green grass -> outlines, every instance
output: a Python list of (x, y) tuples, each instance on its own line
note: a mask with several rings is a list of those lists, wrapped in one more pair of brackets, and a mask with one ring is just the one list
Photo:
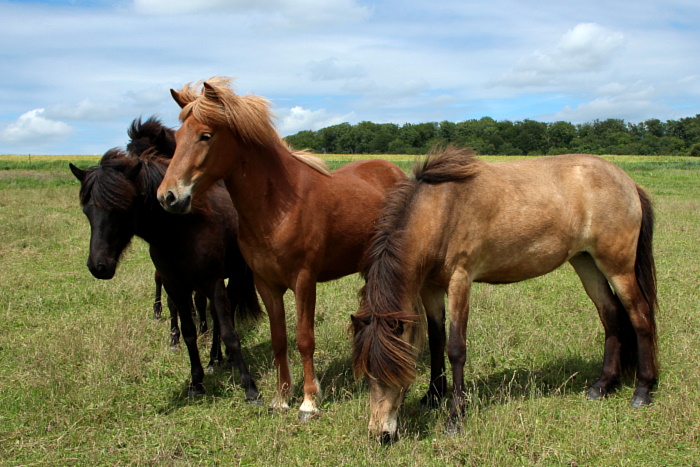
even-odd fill
[[(700, 168), (693, 160), (663, 158), (615, 159), (654, 196), (657, 218), (655, 244), (661, 309), (658, 315), (661, 374), (654, 405), (638, 411), (628, 408), (634, 382), (627, 380), (621, 390), (600, 403), (583, 399), (584, 387), (598, 377), (602, 360), (603, 332), (593, 307), (569, 265), (539, 279), (507, 286), (476, 285), (470, 315), (466, 377), (469, 405), (461, 435), (451, 438), (442, 435), (447, 410), (424, 411), (417, 402), (427, 387), (427, 358), (421, 357), (418, 380), (409, 390), (402, 412), (399, 442), (386, 448), (367, 438), (368, 396), (365, 384), (354, 380), (350, 367), (349, 315), (355, 311), (360, 280), (356, 275), (318, 287), (316, 363), (325, 395), (321, 417), (307, 424), (297, 424), (296, 410), (270, 416), (265, 407), (247, 407), (236, 375), (223, 368), (205, 378), (207, 396), (193, 401), (185, 397), (190, 365), (185, 351), (168, 349), (168, 323), (151, 320), (152, 268), (144, 242), (135, 240), (112, 281), (95, 280), (85, 267), (90, 229), (77, 201), (78, 184), (66, 168), (68, 159), (88, 166), (98, 159), (59, 158), (56, 166), (11, 167), (0, 173), (0, 465), (566, 465), (700, 465), (700, 387), (697, 361), (700, 337)], [(267, 403), (272, 398), (276, 378), (266, 320), (242, 330), (244, 353)], [(297, 408), (301, 398), (301, 364), (294, 342), (295, 312), (288, 293), (288, 319)], [(208, 336), (199, 339), (203, 356), (206, 352)]]

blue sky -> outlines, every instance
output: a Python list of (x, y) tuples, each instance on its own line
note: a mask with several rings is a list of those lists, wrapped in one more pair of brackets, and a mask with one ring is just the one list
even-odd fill
[(562, 0), (540, 1), (491, 0), (487, 2), (394, 0), (375, 1), (351, 0), (58, 0), (0, 1), (0, 154), (100, 154), (112, 147), (126, 144), (126, 127), (135, 117), (157, 115), (168, 125), (177, 126), (178, 109), (167, 90), (217, 75), (234, 77), (237, 92), (259, 94), (271, 100), (278, 128), (283, 135), (344, 122), (362, 121), (407, 123), (492, 117), (496, 119), (583, 122), (613, 117), (636, 123), (650, 118), (675, 119), (700, 114), (700, 7), (698, 0)]

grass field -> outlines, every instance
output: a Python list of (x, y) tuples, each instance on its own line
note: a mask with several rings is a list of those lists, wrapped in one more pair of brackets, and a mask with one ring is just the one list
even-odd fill
[[(186, 351), (168, 349), (168, 323), (152, 320), (152, 268), (144, 242), (135, 240), (112, 281), (95, 280), (85, 267), (90, 229), (77, 201), (78, 184), (67, 169), (68, 160), (85, 167), (95, 163), (98, 157), (0, 156), (0, 465), (431, 465), (700, 466), (700, 241), (700, 159), (620, 156), (613, 159), (653, 195), (657, 216), (655, 244), (661, 310), (658, 315), (661, 375), (653, 406), (636, 411), (629, 408), (634, 382), (628, 379), (619, 391), (600, 403), (583, 398), (584, 387), (597, 378), (602, 363), (603, 331), (595, 311), (568, 264), (548, 276), (510, 286), (475, 286), (468, 335), (467, 383), (469, 404), (461, 434), (452, 438), (442, 435), (447, 410), (424, 411), (417, 402), (427, 388), (427, 358), (420, 359), (419, 378), (406, 395), (398, 443), (382, 448), (367, 436), (368, 395), (365, 383), (354, 380), (350, 367), (349, 315), (355, 311), (360, 280), (356, 275), (318, 287), (316, 364), (325, 394), (321, 418), (299, 425), (296, 410), (270, 416), (265, 407), (246, 406), (237, 375), (223, 368), (205, 378), (206, 396), (192, 401), (185, 396), (190, 367)], [(272, 397), (276, 378), (266, 320), (242, 330), (244, 353), (267, 403)], [(301, 402), (301, 366), (295, 349), (289, 354), (297, 384), (295, 407)], [(295, 310), (287, 293), (291, 348), (294, 349)], [(412, 164), (413, 156), (390, 156), (407, 169)], [(332, 167), (349, 159), (329, 156)], [(206, 353), (208, 337), (200, 338), (200, 350)]]

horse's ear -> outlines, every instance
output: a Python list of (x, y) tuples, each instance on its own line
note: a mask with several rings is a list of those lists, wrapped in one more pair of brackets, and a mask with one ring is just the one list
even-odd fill
[(219, 99), (218, 94), (215, 88), (205, 81), (203, 84), (203, 93), (206, 99), (218, 101)]
[(178, 92), (172, 89), (170, 89), (171, 94), (173, 98), (176, 102), (181, 108), (184, 108), (187, 104), (180, 96)]
[(78, 180), (82, 182), (83, 181), (85, 177), (87, 172), (79, 168), (70, 162), (69, 165), (71, 171)]
[(130, 168), (125, 172), (125, 175), (129, 181), (135, 181), (139, 174), (142, 168), (143, 164), (143, 163), (140, 159), (134, 166)]

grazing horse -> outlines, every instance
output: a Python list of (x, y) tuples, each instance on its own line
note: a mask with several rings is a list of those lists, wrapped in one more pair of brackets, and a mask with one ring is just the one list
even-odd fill
[[(83, 171), (71, 164), (71, 170), (81, 182), (80, 198), (83, 209), (91, 224), (90, 256), (87, 265), (97, 278), (109, 278), (113, 276), (120, 256), (135, 234), (149, 243), (151, 258), (162, 279), (171, 309), (176, 309), (181, 321), (182, 333), (190, 356), (192, 380), (188, 388), (188, 396), (196, 396), (204, 393), (203, 372), (197, 345), (197, 333), (192, 317), (192, 295), (195, 290), (202, 291), (211, 302), (214, 330), (210, 366), (222, 359), (219, 339), (223, 339), (229, 360), (239, 369), (247, 401), (259, 401), (259, 393), (241, 353), (240, 341), (234, 325), (233, 312), (236, 308), (242, 317), (259, 316), (261, 312), (255, 292), (252, 273), (242, 258), (237, 243), (238, 218), (226, 190), (221, 185), (214, 187), (194, 205), (191, 214), (184, 216), (175, 216), (164, 211), (157, 202), (155, 194), (167, 167), (168, 160), (156, 157), (128, 157), (122, 151), (114, 149), (107, 152), (97, 166)], [(229, 278), (228, 287), (224, 281)]]
[[(386, 442), (395, 439), (398, 410), (406, 390), (415, 377), (419, 341), (424, 334), (420, 326), (427, 317), (432, 379), (424, 403), (439, 400), (447, 390), (444, 362), (445, 344), (452, 369), (453, 393), (447, 427), (448, 434), (459, 431), (464, 405), (464, 369), (471, 283), (513, 283), (546, 274), (568, 261), (574, 268), (596, 308), (606, 333), (602, 374), (587, 392), (589, 399), (603, 398), (617, 383), (622, 369), (637, 366), (637, 386), (631, 403), (634, 408), (651, 403), (650, 391), (657, 380), (656, 329), (654, 316), (657, 305), (655, 265), (652, 253), (653, 213), (648, 195), (614, 164), (590, 155), (563, 155), (524, 161), (486, 162), (474, 158), (469, 150), (450, 147), (432, 154), (413, 171), (415, 176), (393, 191), (385, 205), (362, 271), (367, 282), (361, 291), (360, 309), (353, 317), (353, 366), (356, 376), (366, 375), (370, 389), (370, 431)], [(445, 292), (449, 298), (449, 339), (445, 339)], [(420, 295), (426, 311), (416, 303)]]
[(351, 162), (331, 174), (321, 159), (304, 152), (292, 151), (280, 137), (272, 123), (268, 100), (254, 95), (239, 96), (232, 91), (227, 78), (213, 78), (203, 83), (203, 91), (198, 91), (198, 85), (187, 85), (180, 92), (170, 91), (181, 108), (182, 127), (176, 132), (177, 149), (157, 194), (161, 203), (170, 212), (187, 213), (193, 200), (201, 196), (217, 179), (223, 179), (239, 215), (239, 245), (246, 261), (254, 272), (256, 286), (268, 313), (278, 379), (276, 393), (271, 403), (272, 409), (287, 409), (292, 391), (292, 381), (287, 352), (287, 338), (283, 295), (288, 288), (294, 292), (297, 312), (297, 346), (302, 358), (304, 381), (304, 399), (300, 408), (299, 419), (304, 421), (318, 413), (320, 386), (315, 374), (313, 356), (315, 348), (314, 327), (316, 283), (335, 279), (358, 271), (360, 260), (373, 232), (375, 222), (387, 192), (406, 176), (395, 164), (380, 160)]

